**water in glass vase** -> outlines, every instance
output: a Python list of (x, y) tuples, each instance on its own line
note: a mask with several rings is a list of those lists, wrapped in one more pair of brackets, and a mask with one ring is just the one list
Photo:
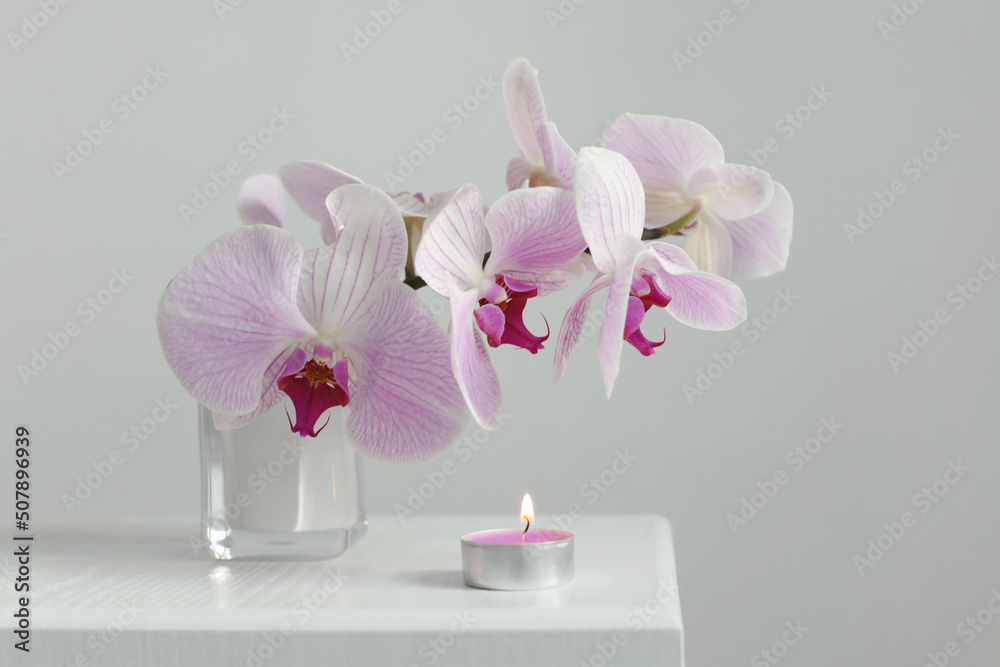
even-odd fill
[(202, 405), (199, 415), (200, 442), (202, 459), (202, 527), (211, 551), (218, 559), (247, 558), (329, 558), (339, 555), (365, 533), (367, 520), (362, 501), (361, 459), (344, 434), (343, 409), (329, 411), (330, 421), (316, 437), (303, 437), (291, 432), (286, 411), (279, 405), (243, 428), (221, 431), (215, 428), (211, 412)]

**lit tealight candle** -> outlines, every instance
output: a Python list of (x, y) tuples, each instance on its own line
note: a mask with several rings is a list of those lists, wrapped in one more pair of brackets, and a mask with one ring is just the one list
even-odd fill
[(524, 529), (502, 529), (481, 531), (464, 535), (461, 540), (464, 583), (473, 587), (497, 590), (528, 590), (550, 588), (570, 583), (574, 576), (574, 553), (573, 534), (565, 531), (531, 528), (534, 512), (530, 495), (525, 494), (522, 504), (521, 519), (526, 522)]

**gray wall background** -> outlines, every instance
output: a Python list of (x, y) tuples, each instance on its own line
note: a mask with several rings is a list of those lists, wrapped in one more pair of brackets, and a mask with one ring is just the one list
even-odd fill
[[(401, 11), (349, 63), (341, 49), (386, 1), (344, 3), (243, 1), (222, 15), (212, 2), (72, 2), (21, 44), (10, 41), (40, 9), (36, 1), (16, 0), (0, 9), (3, 216), (0, 222), (3, 339), (0, 360), (4, 434), (23, 422), (33, 429), (36, 520), (81, 522), (124, 517), (198, 519), (199, 497), (196, 409), (162, 360), (153, 323), (153, 306), (169, 279), (211, 240), (237, 225), (234, 203), (242, 178), (296, 159), (321, 159), (376, 183), (438, 126), (448, 137), (405, 182), (409, 189), (433, 192), (475, 181), (488, 203), (503, 193), (505, 162), (516, 153), (499, 88), (456, 127), (444, 114), (475, 91), (481, 77), (498, 83), (509, 60), (524, 54), (538, 68), (550, 116), (574, 147), (594, 142), (608, 121), (625, 111), (684, 117), (703, 123), (720, 138), (731, 161), (743, 161), (773, 138), (765, 169), (788, 187), (797, 208), (791, 261), (785, 274), (744, 284), (754, 325), (724, 333), (687, 331), (661, 314), (649, 327), (666, 326), (668, 343), (650, 360), (626, 348), (613, 401), (604, 400), (592, 336), (557, 387), (551, 387), (551, 352), (494, 351), (510, 416), (497, 432), (468, 434), (484, 444), (469, 457), (455, 450), (424, 466), (367, 465), (368, 505), (373, 513), (389, 513), (448, 459), (459, 469), (419, 512), (514, 512), (525, 489), (548, 520), (578, 502), (584, 512), (662, 512), (674, 522), (690, 665), (757, 664), (791, 621), (809, 630), (780, 660), (783, 665), (921, 665), (954, 640), (959, 651), (949, 664), (986, 665), (1000, 652), (1000, 618), (972, 632), (966, 624), (1000, 589), (997, 308), (1000, 284), (988, 262), (1000, 251), (996, 158), (1000, 153), (997, 31), (1000, 7), (992, 2), (843, 1), (574, 2), (436, 3), (400, 0)], [(231, 159), (243, 172), (188, 223), (178, 210)], [(61, 181), (51, 165), (107, 118), (112, 131)], [(116, 449), (124, 462), (72, 512), (63, 498)], [(56, 334), (74, 323), (79, 330), (39, 374), (24, 381), (18, 371)], [(295, 116), (252, 160), (239, 144), (266, 126), (276, 106)], [(776, 474), (785, 481), (743, 526), (726, 519)], [(152, 415), (158, 400), (178, 407), (130, 450), (122, 436)], [(148, 66), (167, 74), (126, 116), (119, 98), (141, 83)], [(596, 494), (589, 481), (608, 469), (620, 450), (639, 461)], [(87, 308), (117, 271), (134, 278), (98, 312)], [(849, 227), (899, 180), (894, 201), (864, 230)], [(294, 209), (291, 227), (308, 246), (318, 239), (314, 224)], [(541, 303), (549, 322), (557, 324), (576, 291)], [(830, 440), (808, 461), (789, 454), (819, 434)], [(857, 564), (879, 538), (893, 546), (869, 568)], [(673, 56), (701, 37), (703, 51), (680, 69)], [(719, 360), (735, 340), (747, 350), (725, 370)], [(702, 395), (684, 396), (701, 372), (715, 376)], [(883, 536), (906, 511), (913, 519), (899, 538)], [(813, 88), (825, 88), (833, 97), (805, 109)], [(770, 309), (782, 292), (795, 298), (783, 314)], [(13, 455), (0, 457), (0, 478), (9, 479)], [(950, 462), (969, 470), (944, 482)], [(825, 419), (839, 424), (834, 435), (819, 431)], [(926, 170), (907, 162), (927, 152)], [(912, 354), (895, 367), (888, 355)]]

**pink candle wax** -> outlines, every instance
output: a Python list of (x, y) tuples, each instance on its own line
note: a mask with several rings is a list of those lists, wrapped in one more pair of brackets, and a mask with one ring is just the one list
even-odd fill
[(462, 536), (462, 541), (484, 544), (500, 544), (507, 545), (553, 543), (568, 540), (573, 537), (572, 533), (558, 530), (542, 529), (529, 529), (526, 534), (522, 529), (497, 529), (475, 532)]

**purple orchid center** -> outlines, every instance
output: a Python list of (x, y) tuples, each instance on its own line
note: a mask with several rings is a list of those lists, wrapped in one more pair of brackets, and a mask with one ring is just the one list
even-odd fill
[(501, 275), (496, 276), (494, 283), (487, 292), (486, 297), (479, 301), (480, 306), (474, 313), (478, 326), (487, 336), (490, 347), (497, 347), (502, 344), (508, 344), (529, 350), (533, 355), (543, 348), (542, 343), (549, 338), (548, 324), (546, 336), (534, 336), (527, 328), (523, 321), (523, 312), (528, 299), (538, 295), (537, 289)]
[(652, 306), (665, 307), (671, 302), (671, 297), (662, 292), (657, 285), (653, 276), (648, 270), (640, 270), (633, 280), (630, 293), (623, 338), (645, 356), (653, 355), (655, 348), (664, 344), (666, 338), (659, 342), (654, 342), (646, 338), (639, 327), (646, 313)]
[(349, 396), (346, 389), (347, 381), (347, 360), (340, 360), (331, 366), (311, 358), (300, 371), (280, 378), (277, 382), (278, 388), (289, 396), (293, 403), (296, 415), (296, 422), (291, 427), (293, 432), (306, 436), (315, 437), (324, 429), (328, 421), (317, 430), (316, 425), (319, 419), (329, 408), (349, 405)]

